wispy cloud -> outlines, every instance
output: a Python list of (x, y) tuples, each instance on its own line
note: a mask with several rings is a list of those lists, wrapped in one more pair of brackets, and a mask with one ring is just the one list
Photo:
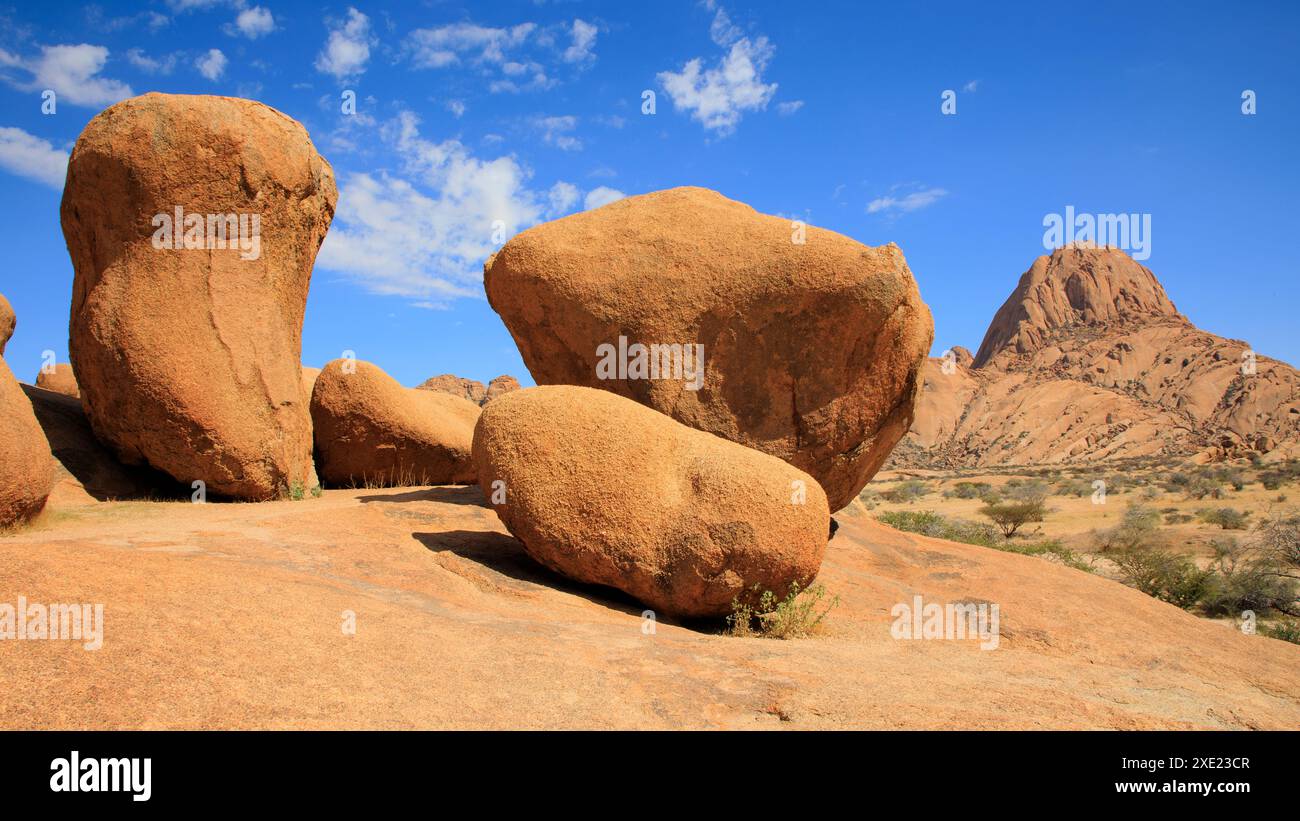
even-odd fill
[(762, 76), (775, 50), (766, 37), (760, 36), (751, 41), (730, 19), (722, 8), (716, 8), (709, 35), (716, 44), (728, 50), (713, 67), (704, 68), (704, 58), (695, 58), (686, 62), (679, 72), (663, 71), (656, 76), (677, 109), (688, 113), (706, 129), (723, 136), (733, 133), (746, 111), (765, 109), (777, 89), (777, 83), (765, 83)]
[(890, 192), (869, 202), (866, 208), (867, 213), (875, 214), (880, 213), (891, 214), (908, 213), (928, 207), (948, 195), (949, 191), (938, 187), (926, 187), (913, 184), (891, 186)]
[(69, 156), (68, 152), (56, 148), (49, 142), (18, 128), (10, 127), (0, 127), (0, 166), (11, 173), (36, 181), (60, 191), (64, 184)]
[[(109, 50), (103, 46), (80, 44), (43, 46), (39, 55), (27, 58), (0, 49), (0, 78), (10, 85), (24, 91), (51, 89), (56, 92), (58, 101), (93, 108), (104, 107), (133, 95), (132, 88), (125, 83), (99, 76), (109, 58)], [(25, 80), (15, 76), (15, 72), (28, 75)]]
[(211, 81), (217, 81), (222, 77), (228, 62), (224, 54), (218, 49), (212, 48), (195, 60), (195, 66), (203, 77)]
[(583, 146), (582, 141), (572, 134), (578, 123), (577, 117), (571, 115), (537, 117), (532, 120), (533, 125), (541, 134), (544, 143), (568, 151), (581, 150)]

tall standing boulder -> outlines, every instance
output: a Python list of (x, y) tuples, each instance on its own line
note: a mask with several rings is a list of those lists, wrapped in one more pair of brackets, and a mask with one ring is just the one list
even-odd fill
[(814, 476), (825, 488), (832, 511), (847, 505), (870, 479), (911, 424), (920, 383), (919, 374), (932, 340), (933, 323), (901, 251), (893, 244), (872, 248), (836, 233), (768, 215), (703, 188), (678, 188), (623, 200), (526, 230), (510, 240), (485, 266), (485, 287), (490, 304), (501, 315), (537, 384), (570, 384), (601, 388), (641, 402), (687, 424), (778, 457)]
[(618, 588), (663, 613), (687, 617), (713, 617), (729, 614), (733, 601), (756, 597), (766, 590), (783, 599), (796, 584), (805, 588), (818, 572), (829, 535), (830, 517), (825, 494), (809, 475), (773, 457), (683, 425), (662, 414), (608, 392), (573, 386), (544, 386), (507, 393), (485, 405), (474, 434), (473, 449), (480, 487), (505, 525), (535, 560), (575, 580)]
[(327, 364), (316, 379), (310, 405), (320, 477), (335, 486), (405, 486), (459, 484), (475, 482), (475, 471), (471, 456), (472, 434), (481, 410), (478, 405), (465, 398), (438, 391), (404, 387), (378, 367), (365, 361), (335, 360)]
[(128, 464), (148, 463), (182, 481), (203, 480), (210, 491), (235, 498), (262, 500), (315, 484), (309, 415), (300, 375), (301, 328), (313, 262), (333, 216), (338, 193), (331, 167), (317, 152), (302, 125), (268, 106), (244, 99), (150, 93), (118, 103), (93, 118), (72, 151), (61, 209), (62, 225), (75, 271), (71, 316), (70, 354), (93, 430)]
[(0, 529), (24, 522), (42, 510), (54, 485), (54, 462), (49, 443), (33, 411), (33, 407), (6, 363), (0, 359)]

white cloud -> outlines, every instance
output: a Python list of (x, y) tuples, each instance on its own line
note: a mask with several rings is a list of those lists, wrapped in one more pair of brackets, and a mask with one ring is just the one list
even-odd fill
[(793, 100), (795, 101), (782, 102), (777, 104), (777, 111), (782, 116), (790, 116), (799, 111), (804, 105), (804, 100)]
[(174, 68), (177, 61), (177, 54), (172, 54), (162, 58), (151, 58), (137, 48), (126, 51), (126, 57), (129, 63), (136, 68), (151, 74), (170, 74)]
[(445, 104), (447, 109), (454, 117), (458, 118), (462, 117), (466, 110), (466, 106), (463, 101), (454, 99), (449, 101)]
[(765, 109), (777, 89), (777, 83), (763, 83), (762, 74), (775, 50), (765, 36), (750, 41), (732, 23), (720, 7), (716, 11), (710, 35), (718, 45), (730, 48), (714, 68), (703, 69), (703, 58), (695, 58), (686, 62), (680, 72), (661, 71), (657, 76), (676, 108), (687, 112), (706, 128), (724, 136), (734, 131), (745, 111)]
[(568, 213), (577, 203), (580, 197), (579, 189), (574, 185), (563, 180), (553, 185), (549, 192), (550, 209), (549, 213), (556, 215)]
[(591, 210), (624, 198), (626, 194), (619, 190), (604, 186), (600, 186), (587, 193), (584, 202), (584, 206), (585, 210)]
[(0, 70), (17, 69), (31, 75), (28, 81), (17, 80), (6, 71), (0, 77), (11, 86), (25, 91), (50, 89), (56, 92), (58, 101), (94, 108), (106, 106), (131, 96), (133, 92), (129, 85), (115, 80), (97, 76), (107, 62), (109, 51), (106, 47), (87, 44), (43, 46), (38, 57), (24, 58), (0, 49)]
[(12, 173), (39, 182), (57, 190), (63, 188), (69, 156), (68, 152), (56, 148), (50, 143), (18, 128), (0, 126), (0, 166)]
[(493, 234), (499, 227), (506, 238), (552, 214), (558, 207), (574, 205), (578, 192), (566, 183), (558, 183), (548, 191), (536, 191), (527, 185), (531, 172), (509, 155), (487, 160), (476, 158), (459, 140), (431, 141), (419, 135), (419, 119), (412, 112), (403, 112), (379, 130), (382, 138), (402, 164), (402, 175), (357, 173), (344, 178), (335, 222), (324, 243), (317, 265), (350, 276), (375, 293), (397, 295), (437, 305), (459, 297), (481, 296), (481, 265), (497, 247)]
[(537, 117), (533, 120), (534, 127), (540, 131), (542, 135), (543, 142), (566, 151), (581, 150), (583, 146), (582, 141), (572, 134), (577, 124), (577, 117), (570, 115), (563, 116)]
[(354, 8), (349, 7), (347, 20), (343, 24), (332, 29), (325, 46), (315, 61), (315, 68), (319, 71), (332, 75), (340, 82), (364, 73), (370, 54), (370, 44), (372, 40), (369, 18)]
[(469, 23), (457, 23), (435, 28), (417, 29), (410, 34), (409, 42), (416, 68), (439, 68), (459, 62), (462, 58), (475, 62), (501, 64), (507, 62), (506, 53), (525, 42), (537, 27), (535, 23), (524, 23), (507, 28), (491, 28)]
[(258, 6), (240, 9), (234, 24), (237, 31), (244, 36), (250, 39), (254, 39), (272, 32), (275, 26), (273, 15), (267, 8)]
[(595, 45), (598, 33), (598, 27), (575, 17), (571, 28), (572, 44), (564, 51), (563, 58), (566, 62), (579, 63), (594, 59), (593, 49)]
[(867, 213), (905, 213), (915, 211), (930, 206), (947, 195), (949, 191), (936, 187), (926, 188), (922, 187), (905, 194), (894, 193), (904, 186), (895, 185), (891, 190), (889, 194), (876, 198), (869, 203), (866, 209)]
[(226, 57), (219, 49), (213, 48), (195, 60), (195, 66), (203, 77), (211, 81), (218, 81), (223, 74), (228, 62)]
[(976, 92), (980, 81), (978, 80), (973, 80), (963, 85), (963, 91), (972, 93)]

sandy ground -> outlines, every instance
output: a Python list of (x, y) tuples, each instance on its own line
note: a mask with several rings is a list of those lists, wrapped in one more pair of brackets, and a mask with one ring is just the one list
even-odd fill
[[(323, 498), (252, 505), (175, 502), (78, 503), (58, 497), (35, 527), (0, 538), (0, 602), (103, 603), (104, 646), (91, 652), (72, 641), (0, 640), (1, 728), (1300, 728), (1300, 648), (1200, 619), (1108, 580), (1038, 559), (899, 533), (873, 523), (866, 514), (840, 514), (841, 528), (829, 547), (820, 580), (840, 599), (820, 636), (789, 641), (724, 636), (716, 625), (645, 624), (640, 606), (615, 592), (573, 584), (537, 566), (502, 528), (475, 488), (326, 491)], [(994, 651), (971, 640), (895, 640), (890, 608), (919, 594), (928, 602), (990, 602), (1001, 608), (1001, 641)], [(355, 613), (355, 635), (343, 628)]]

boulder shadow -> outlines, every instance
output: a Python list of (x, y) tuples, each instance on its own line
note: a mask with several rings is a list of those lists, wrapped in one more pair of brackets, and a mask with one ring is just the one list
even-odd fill
[(514, 580), (550, 588), (581, 597), (599, 605), (639, 617), (648, 608), (634, 598), (615, 588), (600, 585), (577, 582), (547, 568), (528, 555), (520, 541), (506, 534), (493, 531), (476, 531), (455, 530), (440, 532), (418, 532), (411, 534), (429, 550), (435, 553), (447, 551)]
[(440, 486), (408, 491), (407, 492), (359, 496), (358, 500), (363, 503), (384, 502), (398, 503), (428, 501), (435, 502), (490, 507), (477, 484), (463, 486)]

